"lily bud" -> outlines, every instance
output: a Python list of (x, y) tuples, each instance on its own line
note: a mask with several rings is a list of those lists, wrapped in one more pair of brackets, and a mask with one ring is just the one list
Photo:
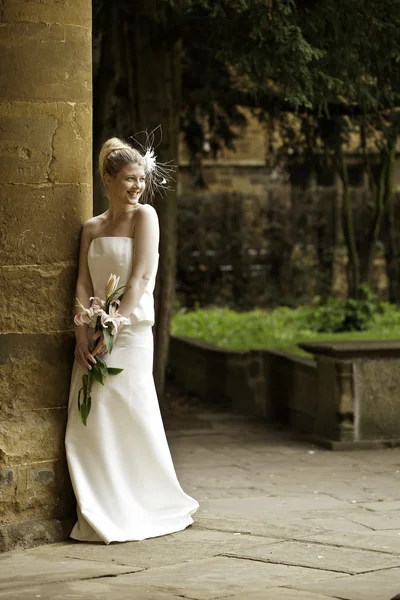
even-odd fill
[(113, 274), (111, 274), (107, 283), (105, 290), (106, 299), (113, 295), (118, 288), (120, 278)]

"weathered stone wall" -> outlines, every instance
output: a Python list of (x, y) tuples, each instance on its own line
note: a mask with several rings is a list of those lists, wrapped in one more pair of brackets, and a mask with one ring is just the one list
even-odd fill
[[(178, 297), (182, 305), (192, 307), (196, 301), (203, 305), (230, 305), (240, 309), (283, 303), (294, 305), (310, 302), (317, 295), (331, 295), (345, 297), (347, 293), (347, 251), (343, 237), (341, 184), (333, 170), (317, 162), (310, 164), (288, 164), (286, 169), (274, 167), (272, 152), (275, 138), (269, 134), (268, 127), (244, 109), (248, 121), (246, 126), (237, 128), (238, 139), (234, 142), (236, 150), (222, 150), (215, 159), (206, 151), (201, 158), (201, 175), (191, 167), (188, 154), (182, 139), (180, 150), (179, 202), (178, 209)], [(400, 299), (400, 273), (399, 266), (400, 240), (396, 225), (400, 214), (400, 159), (396, 160), (393, 171), (394, 198), (384, 220), (374, 262), (373, 287), (381, 300)], [(371, 225), (371, 211), (368, 181), (359, 153), (359, 139), (355, 134), (347, 148), (348, 174), (354, 209), (357, 244), (361, 254), (365, 248), (366, 233)], [(203, 183), (204, 190), (194, 186)]]
[(279, 422), (287, 424), (297, 431), (312, 431), (315, 416), (317, 400), (317, 372), (315, 362), (309, 358), (283, 352), (265, 350), (235, 351), (224, 349), (193, 338), (171, 336), (169, 364), (171, 376), (188, 392), (196, 394), (211, 404), (229, 406), (234, 412), (262, 417), (271, 422)]
[[(201, 306), (214, 305), (243, 309), (280, 304), (297, 305), (310, 303), (317, 295), (347, 297), (347, 251), (341, 230), (338, 190), (333, 186), (316, 186), (306, 190), (298, 186), (271, 182), (266, 174), (257, 168), (257, 180), (253, 176), (256, 193), (250, 193), (253, 168), (243, 169), (246, 183), (243, 191), (224, 190), (188, 192), (180, 194), (178, 207), (177, 297), (183, 306), (193, 307), (197, 301)], [(386, 255), (390, 243), (387, 224), (382, 227), (381, 239), (376, 252), (373, 275), (374, 290), (382, 301), (387, 299), (389, 283)], [(365, 189), (353, 187), (352, 191), (358, 247), (361, 247), (367, 229), (365, 213), (369, 210)], [(400, 210), (400, 194), (396, 192), (394, 199), (395, 210)]]
[(375, 341), (300, 343), (301, 347), (310, 353), (309, 357), (264, 349), (244, 352), (226, 350), (193, 338), (171, 336), (169, 363), (171, 377), (188, 392), (196, 395), (213, 405), (223, 404), (238, 413), (258, 416), (270, 422), (279, 423), (319, 444), (334, 450), (344, 450), (349, 448), (400, 445), (400, 406), (398, 400), (400, 356), (400, 343), (396, 341)]
[(66, 469), (63, 438), (65, 429), (70, 371), (73, 353), (71, 318), (76, 271), (76, 262), (81, 224), (91, 215), (91, 0), (76, 0), (41, 2), (29, 0), (3, 0), (0, 4), (1, 21), (0, 106), (0, 225), (1, 229), (0, 246), (0, 399), (0, 550), (57, 539), (62, 536), (61, 522), (73, 511), (73, 497)]

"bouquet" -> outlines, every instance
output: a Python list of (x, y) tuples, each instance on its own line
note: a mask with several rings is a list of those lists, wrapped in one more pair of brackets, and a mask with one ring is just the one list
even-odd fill
[[(75, 315), (74, 321), (76, 325), (81, 325), (95, 323), (95, 332), (102, 332), (108, 353), (111, 354), (113, 347), (115, 336), (122, 325), (126, 323), (128, 319), (119, 314), (118, 309), (123, 295), (118, 295), (120, 291), (126, 286), (118, 287), (120, 278), (115, 275), (111, 274), (105, 288), (105, 300), (95, 297), (91, 297), (92, 305), (86, 309), (77, 297), (77, 304), (82, 308), (81, 312)], [(97, 354), (96, 362), (88, 372), (82, 376), (82, 387), (79, 391), (78, 396), (78, 409), (80, 413), (83, 424), (87, 426), (87, 419), (91, 409), (91, 391), (93, 380), (103, 385), (107, 377), (116, 375), (124, 370), (119, 368), (108, 367), (104, 360)]]

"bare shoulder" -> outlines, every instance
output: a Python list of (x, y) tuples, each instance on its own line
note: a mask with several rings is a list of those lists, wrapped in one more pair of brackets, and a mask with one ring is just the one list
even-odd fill
[(98, 230), (102, 222), (102, 215), (100, 215), (91, 218), (84, 223), (83, 227), (82, 234), (89, 237), (96, 237), (96, 233)]
[(137, 217), (139, 222), (140, 221), (143, 223), (158, 223), (158, 216), (156, 211), (152, 205), (148, 204), (139, 205)]

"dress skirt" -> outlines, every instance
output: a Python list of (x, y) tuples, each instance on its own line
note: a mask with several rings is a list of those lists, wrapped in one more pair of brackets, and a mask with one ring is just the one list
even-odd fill
[(109, 366), (124, 369), (119, 375), (107, 377), (104, 386), (94, 381), (92, 387), (92, 404), (86, 427), (82, 423), (77, 403), (78, 393), (82, 385), (82, 375), (88, 372), (75, 362), (72, 373), (66, 437), (66, 448), (69, 470), (77, 501), (78, 520), (71, 533), (71, 537), (77, 540), (92, 542), (100, 541), (105, 542), (137, 540), (159, 536), (182, 530), (193, 522), (192, 515), (198, 508), (198, 503), (183, 491), (176, 476), (162, 421), (152, 373), (153, 363), (153, 338), (151, 324), (124, 325), (117, 338), (112, 353), (103, 357)]

